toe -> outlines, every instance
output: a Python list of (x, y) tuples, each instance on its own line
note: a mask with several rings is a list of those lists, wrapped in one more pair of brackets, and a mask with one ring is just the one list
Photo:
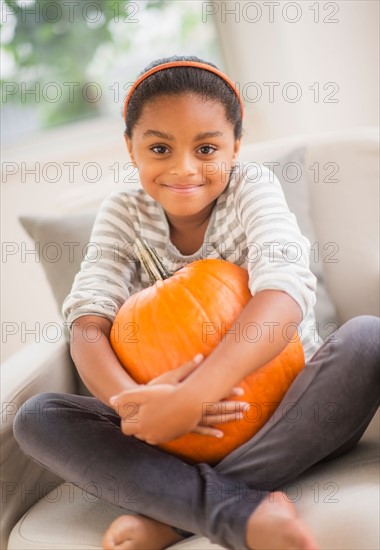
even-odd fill
[(102, 540), (103, 550), (128, 550), (128, 546), (124, 544), (128, 542), (129, 537), (128, 534), (130, 530), (130, 516), (123, 515), (115, 519), (108, 528), (104, 535)]

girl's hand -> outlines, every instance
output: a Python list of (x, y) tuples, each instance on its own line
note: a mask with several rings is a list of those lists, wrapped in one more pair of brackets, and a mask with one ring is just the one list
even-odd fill
[[(247, 406), (247, 402), (235, 401), (225, 401), (223, 400), (218, 403), (208, 403), (202, 412), (202, 417), (197, 425), (190, 431), (197, 433), (219, 437), (223, 437), (223, 432), (212, 427), (213, 424), (219, 424), (236, 420), (241, 419), (243, 415), (243, 409)], [(177, 368), (162, 374), (150, 381), (146, 386), (168, 385), (177, 386), (191, 374), (195, 369), (199, 367), (204, 358), (202, 355), (198, 355), (192, 360)], [(125, 410), (124, 419), (125, 422), (131, 422), (131, 416), (133, 413), (132, 404)], [(238, 387), (232, 389), (231, 396), (244, 394), (242, 389)], [(139, 439), (144, 439), (140, 433)]]
[[(223, 432), (219, 429), (215, 429), (212, 425), (224, 423), (243, 419), (243, 411), (247, 406), (247, 402), (237, 401), (226, 401), (227, 398), (236, 395), (243, 395), (244, 391), (241, 387), (234, 387), (230, 395), (226, 395), (223, 400), (217, 403), (208, 403), (202, 414), (202, 418), (198, 425), (191, 432), (218, 437), (223, 437)], [(184, 380), (195, 370), (200, 366), (204, 358), (201, 353), (192, 360), (184, 364), (177, 368), (160, 375), (149, 382), (147, 386), (163, 383), (177, 385)]]
[(199, 367), (202, 362), (204, 358), (202, 354), (199, 354), (191, 360), (177, 368), (168, 371), (156, 377), (150, 381), (147, 385), (164, 384), (168, 384), (177, 385), (184, 380), (195, 370)]
[(222, 430), (211, 427), (214, 425), (243, 419), (244, 416), (243, 411), (249, 406), (248, 402), (225, 400), (229, 397), (233, 397), (235, 395), (244, 395), (244, 390), (239, 387), (234, 387), (231, 394), (219, 402), (209, 403), (208, 402), (202, 413), (202, 418), (200, 423), (191, 432), (222, 438), (224, 434)]
[(191, 402), (180, 390), (181, 386), (161, 383), (153, 385), (141, 385), (129, 390), (124, 391), (110, 399), (110, 404), (121, 418), (121, 430), (126, 435), (131, 435), (153, 445), (170, 441), (193, 430), (199, 422), (202, 414), (202, 402)]

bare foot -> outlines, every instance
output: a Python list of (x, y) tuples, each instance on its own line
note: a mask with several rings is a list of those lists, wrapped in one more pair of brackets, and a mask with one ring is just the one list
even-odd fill
[(114, 520), (107, 530), (102, 541), (103, 550), (161, 550), (178, 542), (184, 538), (175, 532), (170, 526), (141, 515), (123, 515)]
[(300, 518), (298, 518), (296, 508), (288, 501), (285, 493), (279, 491), (272, 493), (264, 500), (260, 504), (251, 515), (247, 522), (246, 543), (251, 550), (296, 550), (318, 550), (317, 544), (308, 528)]

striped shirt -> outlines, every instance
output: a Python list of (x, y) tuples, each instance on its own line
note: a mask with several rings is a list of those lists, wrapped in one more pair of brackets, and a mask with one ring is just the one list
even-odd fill
[(170, 240), (170, 228), (163, 208), (142, 189), (112, 192), (103, 201), (95, 220), (87, 253), (76, 276), (70, 293), (64, 301), (62, 312), (65, 320), (70, 325), (77, 318), (84, 315), (100, 315), (113, 322), (119, 309), (129, 295), (149, 286), (149, 279), (136, 257), (135, 242), (137, 238), (144, 239), (155, 249), (166, 269), (172, 273), (189, 263), (202, 258), (216, 258), (235, 263), (248, 271), (250, 293), (254, 295), (261, 290), (274, 289), (288, 293), (300, 306), (304, 317), (297, 330), (303, 345), (306, 362), (323, 343), (316, 329), (314, 307), (316, 299), (316, 278), (309, 267), (310, 242), (300, 231), (295, 215), (289, 209), (280, 182), (268, 167), (238, 163), (231, 175), (229, 183), (216, 200), (202, 245), (198, 251), (190, 255), (182, 255)]

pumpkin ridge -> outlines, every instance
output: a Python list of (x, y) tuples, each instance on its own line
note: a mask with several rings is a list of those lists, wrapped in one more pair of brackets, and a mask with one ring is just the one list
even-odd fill
[[(171, 323), (171, 327), (176, 327), (175, 320), (172, 315), (170, 307), (167, 305), (166, 300), (161, 300), (161, 294), (160, 290), (164, 287), (160, 285), (160, 287), (155, 287), (155, 299), (153, 302), (155, 305), (156, 300), (159, 300), (160, 308), (165, 308), (165, 314), (163, 317), (169, 318)], [(144, 306), (143, 309), (145, 314), (147, 313), (150, 318), (150, 325), (153, 330), (159, 330), (155, 322), (157, 318), (157, 313), (155, 308), (149, 307), (149, 303), (148, 306)], [(167, 345), (159, 349), (162, 354), (162, 359), (164, 363), (170, 364), (170, 358), (168, 354), (170, 351)], [(140, 351), (139, 360), (141, 359), (141, 361), (139, 364), (144, 364), (143, 352), (147, 352), (145, 351), (143, 346), (139, 346), (139, 353)], [(150, 347), (151, 345), (151, 338), (145, 343)], [(144, 319), (141, 325), (144, 326), (145, 324)], [(137, 299), (136, 301), (134, 305), (137, 305)], [(153, 288), (152, 286), (147, 288)], [(146, 297), (144, 296), (144, 302)]]
[[(231, 314), (229, 317), (229, 322), (226, 323), (221, 314), (215, 311), (215, 307), (212, 308), (211, 315), (201, 305), (201, 296), (198, 297), (193, 295), (191, 291), (187, 286), (188, 278), (183, 279), (181, 276), (175, 278), (176, 282), (181, 284), (181, 285), (189, 295), (192, 301), (199, 310), (204, 312), (205, 321), (212, 323), (217, 322), (219, 329), (219, 333), (218, 338), (220, 339), (224, 333), (222, 326), (225, 325), (227, 331), (237, 319), (238, 315), (234, 314), (233, 321)], [(234, 301), (238, 302), (240, 306), (240, 310), (242, 310), (246, 304), (248, 300), (241, 296), (236, 294), (231, 286), (225, 284), (225, 280), (213, 275), (213, 271), (212, 267), (207, 272), (207, 278), (218, 281), (218, 290), (230, 295), (224, 299), (229, 303)], [(215, 287), (213, 287), (210, 280), (210, 286), (213, 292), (215, 291)], [(220, 308), (220, 302), (215, 305)], [(202, 346), (202, 352), (205, 352), (205, 348)], [(249, 289), (247, 287), (247, 293), (249, 293)], [(227, 280), (230, 273), (226, 277)], [(207, 262), (203, 262), (205, 265)]]
[[(207, 270), (207, 273), (209, 277), (214, 279), (218, 281), (221, 286), (222, 286), (229, 289), (228, 290), (232, 293), (234, 298), (240, 302), (243, 306), (246, 305), (246, 301), (242, 300), (241, 296), (235, 287), (229, 285), (229, 280), (227, 276), (225, 280), (221, 278), (212, 270)], [(247, 289), (250, 293), (248, 286)], [(243, 269), (245, 268), (241, 268), (239, 269)], [(241, 266), (236, 266), (239, 267)]]
[[(169, 307), (172, 305), (167, 303), (167, 296), (165, 300), (160, 301), (160, 307), (165, 309), (168, 313), (167, 318), (171, 319), (171, 323), (173, 328), (173, 332), (175, 333), (177, 342), (176, 341), (175, 348), (179, 344), (183, 349), (186, 345), (187, 350), (188, 348), (188, 337), (184, 343), (183, 337), (183, 333), (181, 336), (179, 329), (177, 319), (174, 312), (174, 308)], [(191, 351), (189, 351), (189, 361), (191, 358)], [(181, 287), (187, 290), (185, 286), (181, 284)], [(168, 361), (169, 365), (171, 363)], [(175, 281), (178, 283), (178, 280)], [(180, 365), (176, 365), (179, 367)], [(166, 360), (166, 353), (165, 358)]]
[[(138, 307), (141, 295), (137, 294), (136, 292), (135, 296), (132, 309), (132, 319), (136, 319), (138, 330), (139, 331), (140, 330), (140, 326), (138, 312)], [(142, 350), (141, 346), (137, 346), (138, 354), (138, 362), (139, 364), (143, 361)], [(137, 333), (137, 340), (138, 338), (138, 331)]]
[(202, 306), (196, 299), (191, 292), (183, 282), (178, 278), (176, 281), (182, 288), (188, 296), (190, 296), (192, 302), (196, 304), (198, 310), (202, 312), (206, 322), (210, 322), (209, 316), (206, 311)]

